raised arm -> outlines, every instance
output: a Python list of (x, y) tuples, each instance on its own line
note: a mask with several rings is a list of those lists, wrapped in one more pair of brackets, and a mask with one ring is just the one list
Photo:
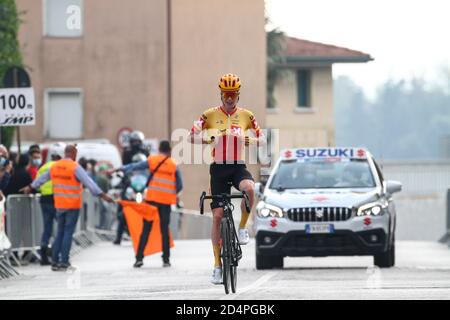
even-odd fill
[(215, 139), (209, 140), (211, 139), (203, 139), (202, 134), (203, 130), (207, 129), (206, 124), (206, 117), (203, 113), (202, 115), (197, 122), (195, 121), (192, 128), (191, 129), (188, 139), (189, 142), (195, 144), (209, 144)]
[(259, 146), (265, 145), (267, 142), (267, 140), (265, 136), (256, 119), (253, 114), (250, 114), (250, 127), (249, 129), (254, 133), (256, 138), (250, 137), (246, 137), (245, 139), (245, 143), (248, 147), (249, 144), (256, 144)]

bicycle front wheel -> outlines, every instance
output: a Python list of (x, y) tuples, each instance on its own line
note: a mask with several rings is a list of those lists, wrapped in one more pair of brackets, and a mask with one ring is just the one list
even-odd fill
[(230, 245), (230, 277), (231, 287), (232, 293), (236, 293), (237, 283), (237, 268), (238, 256), (237, 258), (238, 253), (236, 248), (239, 244), (237, 243), (237, 239), (235, 235), (234, 229), (231, 228), (235, 227), (229, 222), (228, 226), (230, 230), (231, 234)]
[(222, 265), (223, 283), (226, 294), (229, 294), (229, 291), (231, 283), (231, 276), (230, 272), (231, 268), (231, 262), (230, 247), (231, 247), (229, 226), (225, 218), (221, 222), (221, 230), (222, 248), (221, 253), (222, 261)]
[(231, 265), (230, 268), (230, 280), (232, 293), (236, 293), (237, 281), (237, 269), (235, 265)]

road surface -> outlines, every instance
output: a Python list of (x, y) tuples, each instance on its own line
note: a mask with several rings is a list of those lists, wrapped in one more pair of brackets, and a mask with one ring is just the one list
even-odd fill
[(238, 270), (238, 294), (224, 295), (223, 286), (216, 286), (209, 283), (213, 263), (210, 240), (181, 240), (175, 242), (175, 247), (172, 251), (172, 268), (162, 268), (162, 262), (159, 254), (144, 258), (144, 266), (140, 269), (134, 269), (132, 265), (134, 261), (130, 242), (125, 242), (119, 247), (106, 242), (99, 243), (74, 256), (71, 263), (76, 267), (76, 272), (52, 272), (49, 267), (31, 265), (19, 268), (21, 275), (12, 279), (0, 280), (0, 299), (183, 299), (251, 299), (382, 299), (450, 299), (450, 248), (442, 244), (431, 242), (397, 242), (397, 265), (390, 269), (378, 269), (373, 267), (373, 258), (367, 257), (289, 258), (285, 258), (285, 268), (281, 270), (255, 270), (254, 239), (243, 250), (243, 258)]

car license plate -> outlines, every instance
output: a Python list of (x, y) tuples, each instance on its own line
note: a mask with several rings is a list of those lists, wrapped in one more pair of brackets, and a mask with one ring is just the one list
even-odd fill
[(334, 225), (332, 224), (307, 224), (305, 230), (307, 234), (321, 234), (334, 233)]

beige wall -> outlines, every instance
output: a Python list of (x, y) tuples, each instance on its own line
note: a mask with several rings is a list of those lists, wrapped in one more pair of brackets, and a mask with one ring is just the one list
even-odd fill
[(122, 127), (127, 126), (141, 130), (148, 136), (166, 136), (167, 118), (167, 87), (166, 0), (135, 0), (126, 2), (119, 0), (84, 0), (84, 26), (83, 36), (79, 38), (55, 38), (43, 36), (42, 9), (43, 1), (17, 0), (19, 10), (26, 11), (19, 35), (21, 44), (24, 49), (24, 62), (29, 67), (32, 81), (36, 94), (37, 126), (25, 128), (23, 132), (23, 140), (44, 141), (44, 88), (81, 88), (84, 94), (83, 113), (83, 139), (107, 138), (116, 143), (116, 132)]
[[(42, 37), (42, 0), (17, 0), (18, 8), (26, 11), (25, 21), (20, 30), (20, 40), (24, 50), (24, 62), (29, 68), (36, 95), (37, 109), (37, 125), (23, 129), (22, 140), (44, 141), (43, 105), (45, 88), (82, 88), (84, 95), (84, 139), (106, 138), (115, 143), (117, 131), (124, 126), (142, 130), (148, 138), (168, 139), (168, 79), (167, 0), (84, 0), (84, 25), (83, 36), (79, 38), (56, 38)], [(264, 0), (227, 0), (172, 0), (171, 46), (172, 50), (172, 127), (189, 129), (205, 108), (218, 105), (220, 101), (217, 83), (221, 75), (228, 72), (234, 72), (242, 78), (243, 86), (240, 105), (251, 109), (264, 127), (266, 96), (266, 42), (264, 24)], [(208, 189), (208, 166), (183, 165), (181, 169), (184, 177), (185, 188), (183, 199), (188, 208), (197, 208), (200, 191)], [(257, 177), (257, 170), (253, 167), (253, 172)]]
[[(236, 0), (221, 1), (201, 0), (173, 0), (173, 40), (173, 68), (172, 72), (173, 80), (173, 128), (191, 128), (194, 120), (198, 118), (205, 109), (221, 104), (218, 88), (218, 80), (223, 73), (233, 72), (240, 76), (243, 84), (240, 100), (240, 106), (251, 108), (260, 123), (264, 125), (266, 98), (266, 42), (264, 24), (264, 0), (248, 0), (244, 1)], [(198, 207), (198, 201), (201, 191), (208, 190), (209, 174), (208, 166), (203, 165), (183, 165), (181, 168), (186, 181), (190, 183), (185, 189), (183, 196), (186, 206), (193, 208)], [(258, 176), (257, 168), (253, 168), (254, 177)]]
[(267, 111), (266, 124), (268, 128), (279, 129), (279, 135), (280, 149), (295, 147), (333, 146), (335, 142), (333, 104), (332, 70), (331, 67), (320, 67), (312, 68), (311, 81), (311, 109), (297, 108), (297, 94), (295, 69), (288, 69), (283, 79), (275, 89), (276, 109)]

